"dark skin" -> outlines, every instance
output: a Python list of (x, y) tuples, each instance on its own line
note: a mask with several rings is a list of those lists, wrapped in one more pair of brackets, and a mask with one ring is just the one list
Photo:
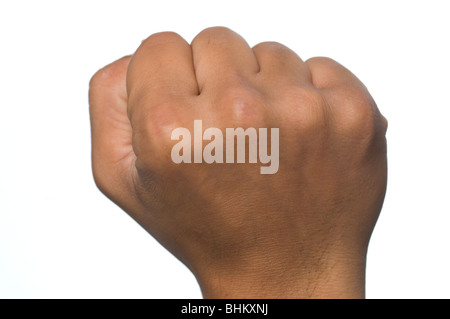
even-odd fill
[[(92, 154), (94, 178), (101, 191), (130, 215), (194, 273), (205, 298), (364, 298), (366, 255), (370, 237), (383, 204), (387, 178), (386, 133), (387, 123), (364, 85), (346, 68), (329, 58), (314, 58), (304, 61), (295, 53), (281, 44), (272, 42), (262, 43), (251, 48), (241, 36), (226, 28), (209, 28), (198, 34), (190, 45), (177, 34), (168, 32), (155, 34), (146, 39), (133, 55), (120, 59), (97, 72), (91, 80), (89, 93), (92, 130)], [(258, 164), (175, 164), (171, 159), (171, 149), (175, 143), (171, 138), (172, 129), (183, 127), (193, 131), (193, 122), (202, 119), (204, 127), (228, 128), (233, 127), (280, 128), (279, 171), (270, 175), (260, 174)]]

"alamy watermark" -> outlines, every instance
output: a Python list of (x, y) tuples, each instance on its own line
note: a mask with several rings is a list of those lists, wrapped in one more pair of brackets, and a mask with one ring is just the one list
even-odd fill
[[(200, 163), (204, 162), (209, 164), (216, 163), (235, 163), (235, 147), (236, 149), (236, 163), (246, 163), (246, 137), (248, 137), (248, 159), (249, 163), (258, 163), (258, 156), (260, 164), (267, 164), (260, 167), (260, 174), (274, 174), (278, 171), (279, 165), (279, 128), (270, 128), (270, 152), (268, 152), (268, 128), (262, 128), (257, 129), (251, 127), (244, 130), (243, 128), (226, 128), (225, 137), (225, 152), (224, 149), (224, 137), (222, 130), (213, 127), (207, 128), (203, 133), (202, 120), (194, 120), (194, 126), (193, 147), (194, 151), (193, 158), (191, 152), (192, 141), (191, 132), (186, 128), (176, 128), (172, 131), (171, 140), (180, 140), (173, 147), (171, 153), (171, 158), (174, 163)], [(210, 142), (203, 147), (203, 141), (210, 141)]]

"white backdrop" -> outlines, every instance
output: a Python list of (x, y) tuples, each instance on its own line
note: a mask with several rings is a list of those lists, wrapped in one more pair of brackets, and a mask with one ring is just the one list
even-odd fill
[(389, 179), (386, 200), (369, 248), (366, 289), (368, 298), (450, 298), (450, 230), (450, 164), (449, 88), (450, 56), (449, 37), (450, 25), (448, 1), (193, 1), (92, 1), (1, 1), (0, 11), (0, 298), (201, 298), (200, 290), (190, 272), (129, 217), (99, 192), (93, 182), (90, 165), (90, 133), (87, 96), (89, 79), (97, 69), (135, 50), (142, 40), (154, 32), (175, 31), (190, 41), (203, 28), (220, 25), (230, 27), (247, 39), (251, 46), (263, 41), (278, 41), (292, 48), (304, 59), (318, 55), (332, 57), (353, 71), (366, 85), (388, 120)]

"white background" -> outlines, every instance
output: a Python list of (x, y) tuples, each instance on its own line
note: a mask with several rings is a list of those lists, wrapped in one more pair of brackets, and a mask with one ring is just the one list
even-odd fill
[(154, 32), (175, 31), (189, 41), (205, 27), (220, 25), (230, 27), (245, 37), (251, 46), (263, 41), (278, 41), (292, 48), (304, 59), (319, 55), (332, 57), (350, 69), (366, 84), (384, 115), (388, 118), (389, 180), (385, 205), (368, 249), (367, 298), (450, 298), (450, 230), (450, 169), (449, 86), (450, 58), (449, 37), (450, 25), (448, 1), (178, 1), (2, 1), (0, 5), (0, 289), (0, 298), (202, 298), (199, 289), (191, 273), (129, 217), (101, 194), (94, 185), (90, 165), (90, 132), (87, 95), (89, 79), (97, 69), (135, 50), (142, 40)]

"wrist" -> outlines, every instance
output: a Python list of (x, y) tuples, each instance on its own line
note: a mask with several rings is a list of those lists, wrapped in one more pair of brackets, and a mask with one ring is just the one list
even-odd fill
[(353, 256), (349, 254), (338, 257), (322, 259), (300, 263), (291, 262), (287, 263), (280, 260), (272, 260), (268, 258), (260, 264), (250, 264), (246, 267), (233, 267), (228, 269), (225, 267), (208, 271), (196, 276), (204, 298), (213, 299), (361, 299), (365, 297), (365, 274), (366, 260), (365, 256)]

